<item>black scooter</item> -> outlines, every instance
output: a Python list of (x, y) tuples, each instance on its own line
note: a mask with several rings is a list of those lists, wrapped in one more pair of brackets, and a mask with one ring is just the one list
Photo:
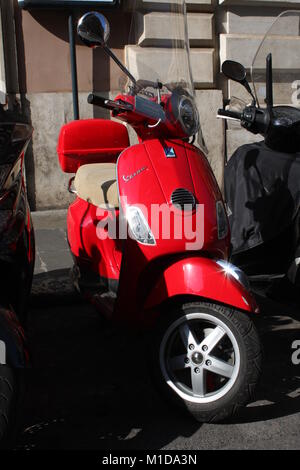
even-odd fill
[[(225, 194), (231, 231), (231, 262), (240, 267), (252, 281), (267, 281), (284, 278), (283, 285), (288, 287), (300, 283), (298, 266), (300, 259), (300, 184), (300, 110), (295, 106), (285, 105), (273, 106), (273, 75), (281, 73), (276, 82), (297, 78), (294, 71), (284, 73), (285, 59), (290, 68), (293, 62), (291, 57), (281, 58), (276, 51), (276, 35), (282, 20), (292, 22), (300, 20), (300, 12), (288, 11), (278, 17), (263, 40), (256, 54), (252, 67), (253, 91), (249, 85), (245, 68), (239, 63), (228, 60), (223, 63), (222, 72), (228, 78), (243, 85), (251, 96), (251, 103), (240, 110), (227, 108), (218, 110), (218, 117), (239, 121), (242, 127), (252, 133), (262, 135), (263, 141), (244, 145), (238, 148), (228, 161), (225, 168)], [(293, 81), (290, 85), (291, 97), (286, 94), (285, 99), (290, 99), (293, 105)], [(294, 53), (296, 58), (297, 51), (286, 51), (287, 55)], [(282, 92), (283, 84), (280, 89), (277, 84), (276, 93)], [(265, 99), (260, 99), (259, 93), (265, 93)], [(275, 68), (273, 55), (277, 56)], [(277, 102), (282, 96), (276, 96)], [(266, 65), (263, 71), (263, 60)], [(261, 86), (264, 81), (266, 86)]]
[[(218, 117), (240, 120), (242, 127), (253, 133), (262, 135), (264, 140), (257, 143), (247, 144), (237, 149), (227, 164), (225, 170), (225, 195), (231, 229), (232, 261), (250, 276), (266, 274), (277, 274), (287, 272), (298, 245), (299, 201), (299, 192), (300, 160), (300, 110), (289, 106), (273, 106), (272, 97), (272, 54), (267, 57), (267, 72), (268, 82), (266, 103), (267, 109), (258, 108), (255, 101), (241, 112), (222, 109), (218, 110)], [(231, 61), (223, 62), (222, 71), (227, 77), (241, 83), (246, 79), (246, 72), (241, 64)]]
[(0, 114), (0, 271), (1, 275), (0, 290), (0, 449), (7, 446), (13, 433), (16, 422), (16, 407), (21, 386), (20, 379), (22, 375), (20, 371), (28, 365), (29, 358), (23, 328), (26, 318), (27, 304), (33, 276), (35, 253), (34, 235), (24, 179), (24, 156), (32, 134), (32, 128), (26, 124), (12, 122), (8, 114), (1, 109)]

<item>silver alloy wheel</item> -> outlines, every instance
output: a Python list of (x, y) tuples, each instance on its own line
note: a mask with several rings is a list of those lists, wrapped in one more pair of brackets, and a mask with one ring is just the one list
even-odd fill
[[(229, 327), (217, 317), (211, 314), (198, 312), (184, 315), (172, 323), (165, 333), (161, 342), (159, 358), (161, 371), (167, 383), (181, 398), (187, 401), (200, 404), (216, 401), (228, 393), (235, 383), (240, 369), (240, 353), (237, 341)], [(211, 386), (212, 381), (216, 386)]]

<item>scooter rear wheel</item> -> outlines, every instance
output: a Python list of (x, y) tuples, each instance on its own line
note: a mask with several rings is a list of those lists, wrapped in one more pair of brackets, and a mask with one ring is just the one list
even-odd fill
[(201, 422), (215, 422), (224, 420), (235, 413), (238, 408), (250, 402), (261, 372), (261, 346), (258, 334), (253, 323), (247, 315), (242, 312), (219, 305), (195, 302), (179, 306), (162, 320), (155, 334), (153, 354), (154, 375), (159, 386), (167, 397), (177, 404), (185, 407), (194, 418)]

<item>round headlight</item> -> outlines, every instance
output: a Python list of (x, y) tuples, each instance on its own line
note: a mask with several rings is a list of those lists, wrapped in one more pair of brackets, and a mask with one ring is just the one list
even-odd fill
[(198, 132), (199, 128), (199, 117), (198, 110), (193, 99), (187, 96), (181, 96), (179, 103), (179, 119), (182, 127), (185, 133), (189, 136), (193, 136)]

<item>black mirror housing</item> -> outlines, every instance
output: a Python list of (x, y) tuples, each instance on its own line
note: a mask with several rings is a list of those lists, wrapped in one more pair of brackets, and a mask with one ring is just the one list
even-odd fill
[(109, 38), (110, 34), (110, 28), (109, 23), (105, 16), (100, 13), (96, 12), (88, 12), (80, 18), (77, 28), (77, 32), (82, 41), (90, 48), (101, 47), (105, 47)]
[(246, 79), (246, 71), (243, 65), (237, 62), (229, 60), (226, 60), (222, 65), (222, 71), (225, 76), (230, 79), (240, 83), (244, 83)]
[(243, 65), (237, 62), (231, 60), (227, 60), (223, 62), (222, 67), (222, 71), (226, 78), (230, 79), (239, 83), (244, 86), (253, 99), (253, 105), (257, 104), (256, 103), (256, 99), (253, 93), (247, 80), (247, 74), (246, 70)]

